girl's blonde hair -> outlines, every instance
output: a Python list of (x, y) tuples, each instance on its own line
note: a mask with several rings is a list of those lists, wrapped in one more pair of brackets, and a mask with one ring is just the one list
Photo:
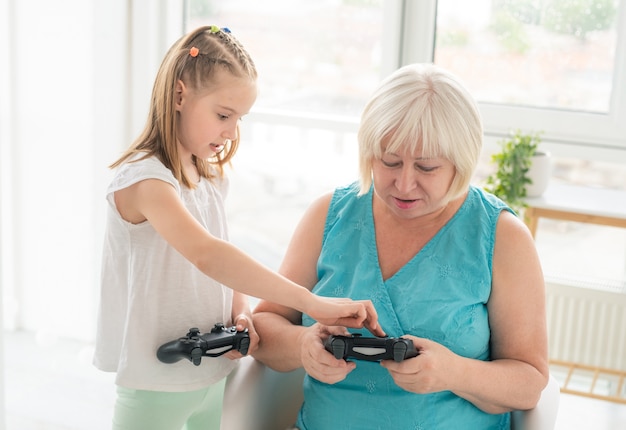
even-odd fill
[[(153, 88), (147, 122), (142, 132), (129, 148), (109, 167), (114, 168), (137, 154), (145, 154), (137, 159), (155, 156), (170, 170), (179, 182), (190, 188), (196, 187), (185, 175), (178, 152), (177, 139), (178, 116), (175, 107), (176, 85), (180, 79), (190, 88), (196, 90), (209, 90), (216, 84), (218, 71), (224, 69), (234, 76), (256, 80), (257, 72), (253, 61), (250, 56), (228, 29), (211, 26), (203, 26), (180, 38), (167, 52), (158, 71)], [(193, 158), (200, 176), (210, 179), (216, 175), (212, 172), (216, 170), (221, 177), (224, 172), (224, 165), (230, 162), (238, 147), (240, 137), (237, 129), (237, 137), (231, 141), (226, 143), (223, 150), (213, 158), (208, 160)]]
[(384, 151), (400, 153), (406, 149), (414, 153), (421, 148), (423, 157), (442, 157), (452, 162), (456, 171), (453, 181), (446, 197), (448, 202), (464, 193), (468, 187), (482, 149), (483, 128), (478, 106), (473, 98), (458, 79), (450, 73), (432, 64), (414, 64), (400, 68), (383, 81), (367, 104), (362, 114), (358, 133), (359, 151), (360, 195), (366, 194), (372, 183), (372, 163), (374, 159), (380, 159)]

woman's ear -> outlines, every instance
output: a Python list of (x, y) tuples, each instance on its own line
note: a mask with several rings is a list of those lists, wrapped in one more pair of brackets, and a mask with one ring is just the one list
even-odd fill
[(175, 91), (175, 107), (178, 112), (182, 107), (184, 99), (187, 91), (186, 87), (183, 81), (182, 80), (178, 80), (176, 84)]

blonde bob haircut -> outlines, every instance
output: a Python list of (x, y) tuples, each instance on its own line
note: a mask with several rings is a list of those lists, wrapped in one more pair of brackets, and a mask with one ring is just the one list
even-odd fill
[[(235, 77), (247, 78), (255, 82), (257, 73), (253, 60), (237, 39), (227, 29), (214, 26), (203, 26), (180, 38), (167, 52), (161, 64), (154, 83), (147, 122), (141, 134), (111, 167), (116, 167), (139, 154), (133, 161), (155, 156), (169, 169), (177, 180), (188, 188), (195, 188), (195, 184), (186, 177), (178, 151), (178, 113), (175, 108), (176, 86), (179, 80), (195, 91), (208, 93), (218, 88), (220, 72), (225, 71)], [(237, 128), (237, 137), (226, 143), (223, 150), (213, 158), (205, 160), (193, 156), (193, 160), (201, 177), (210, 178), (224, 175), (224, 166), (230, 162), (239, 145), (239, 131)]]
[(468, 188), (481, 151), (483, 131), (482, 122), (476, 102), (458, 79), (446, 70), (432, 64), (411, 64), (398, 69), (383, 81), (364, 108), (358, 132), (360, 184), (360, 195), (367, 193), (372, 185), (372, 162), (389, 152), (397, 153), (422, 151), (422, 157), (429, 158), (440, 157), (448, 160), (455, 166), (455, 174), (445, 199), (446, 203), (462, 195)]

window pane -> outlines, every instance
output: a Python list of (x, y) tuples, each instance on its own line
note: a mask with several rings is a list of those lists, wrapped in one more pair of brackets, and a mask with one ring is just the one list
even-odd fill
[[(277, 269), (292, 232), (304, 211), (315, 198), (339, 185), (350, 183), (358, 178), (357, 144), (354, 130), (357, 118), (370, 94), (380, 81), (383, 34), (384, 0), (282, 0), (188, 0), (187, 30), (209, 24), (229, 27), (250, 53), (257, 65), (259, 96), (252, 111), (267, 108), (284, 110), (288, 113), (314, 113), (296, 124), (289, 118), (265, 115), (261, 121), (251, 115), (242, 122), (242, 141), (230, 171), (231, 187), (227, 202), (230, 237), (234, 243), (271, 268)], [(320, 126), (312, 117), (326, 118)], [(350, 126), (340, 125), (340, 121), (348, 121)]]
[(531, 106), (608, 113), (610, 105), (617, 36), (617, 12), (620, 0), (478, 0), (470, 2), (463, 0), (438, 0), (435, 62), (461, 75), (474, 95), (482, 102)]
[(285, 109), (329, 114), (358, 115), (370, 93), (380, 80), (379, 74), (383, 28), (383, 0), (356, 0), (346, 1), (324, 0), (264, 0), (190, 0), (188, 30), (201, 25), (212, 24), (229, 27), (250, 53), (258, 67), (260, 92), (256, 107)]
[[(585, 223), (568, 222), (560, 220), (540, 219), (536, 243), (547, 280), (559, 283), (588, 286), (616, 291), (626, 292), (626, 229)], [(591, 162), (587, 160), (567, 158), (554, 160), (552, 181), (573, 184), (587, 187), (626, 190), (626, 168), (619, 164), (603, 162)]]

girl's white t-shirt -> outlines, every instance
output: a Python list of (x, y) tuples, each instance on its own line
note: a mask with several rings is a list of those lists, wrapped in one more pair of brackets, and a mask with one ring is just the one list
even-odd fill
[(155, 156), (140, 161), (128, 162), (118, 168), (106, 194), (108, 206), (101, 275), (101, 291), (94, 365), (103, 371), (116, 372), (116, 384), (133, 389), (173, 392), (191, 391), (206, 387), (222, 379), (230, 373), (236, 362), (222, 357), (203, 357), (200, 366), (194, 366), (187, 358), (172, 364), (161, 363), (156, 356), (157, 347), (167, 342), (185, 336), (190, 328), (197, 327), (201, 333), (209, 332), (217, 322), (231, 326), (232, 290), (202, 273), (164, 240), (147, 221), (139, 224), (132, 224), (121, 218), (114, 201), (114, 192), (146, 179), (161, 180), (173, 186), (189, 211), (212, 235), (224, 240), (228, 239), (224, 202), (228, 189), (227, 178), (207, 180), (203, 177), (194, 190), (180, 185), (170, 171)]

